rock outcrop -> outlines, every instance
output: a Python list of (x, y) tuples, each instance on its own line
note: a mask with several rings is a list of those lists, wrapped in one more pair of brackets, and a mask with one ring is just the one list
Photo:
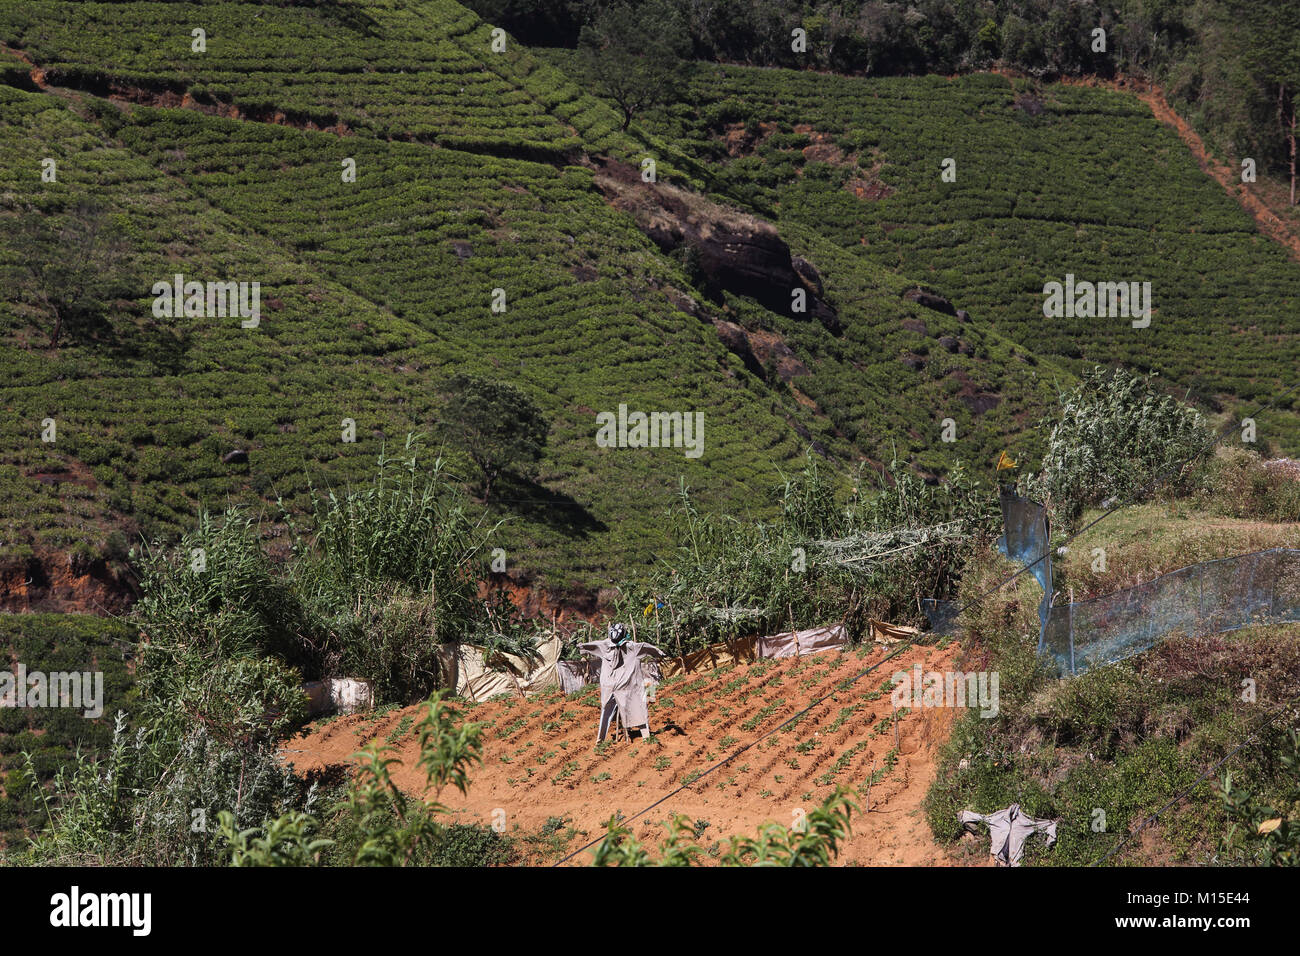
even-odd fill
[(904, 293), (903, 298), (929, 309), (956, 317), (958, 312), (951, 302), (939, 295), (916, 286)]
[[(638, 227), (666, 253), (686, 248), (710, 293), (728, 292), (752, 298), (769, 310), (798, 319), (815, 319), (834, 335), (843, 331), (836, 310), (825, 300), (822, 280), (815, 267), (805, 259), (795, 257), (772, 224), (718, 204), (703, 196), (663, 184), (641, 182), (638, 169), (609, 160), (596, 175), (595, 183), (613, 206), (631, 215)], [(803, 290), (804, 312), (794, 311), (795, 290)]]

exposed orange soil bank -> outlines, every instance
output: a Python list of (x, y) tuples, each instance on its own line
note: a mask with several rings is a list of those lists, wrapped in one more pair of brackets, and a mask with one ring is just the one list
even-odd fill
[[(631, 823), (637, 838), (656, 842), (665, 832), (659, 823), (678, 813), (708, 824), (700, 841), (706, 845), (734, 833), (752, 834), (764, 820), (790, 824), (798, 807), (810, 812), (839, 784), (853, 785), (865, 799), (867, 778), (876, 770), (879, 780), (870, 787), (870, 812), (853, 818), (853, 837), (839, 857), (841, 863), (923, 865), (949, 863), (947, 852), (935, 844), (919, 807), (935, 772), (937, 748), (946, 738), (954, 711), (945, 708), (903, 713), (898, 722), (898, 755), (891, 769), (884, 770), (896, 742), (890, 697), (880, 686), (896, 672), (922, 662), (927, 671), (951, 669), (955, 648), (912, 647), (845, 689), (835, 689), (847, 678), (884, 659), (888, 650), (871, 647), (794, 659), (760, 661), (672, 679), (663, 684), (650, 710), (655, 739), (612, 743), (597, 752), (594, 745), (598, 693), (593, 686), (570, 699), (556, 692), (526, 700), (497, 700), (478, 705), (459, 705), (468, 719), (484, 724), (484, 766), (473, 769), (468, 796), (446, 790), (439, 796), (461, 822), (491, 823), (494, 811), (504, 811), (507, 831), (534, 832), (551, 817), (565, 817), (586, 837), (571, 844), (571, 850), (602, 832), (604, 822), (617, 811), (628, 817), (677, 788), (683, 780), (729, 756), (828, 693), (836, 692), (796, 723), (772, 735)], [(357, 748), (373, 740), (395, 740), (395, 782), (410, 793), (421, 793), (424, 779), (414, 765), (419, 753), (409, 727), (424, 709), (419, 705), (374, 716), (339, 717), (314, 726), (286, 745), (285, 759), (301, 773), (348, 765)]]

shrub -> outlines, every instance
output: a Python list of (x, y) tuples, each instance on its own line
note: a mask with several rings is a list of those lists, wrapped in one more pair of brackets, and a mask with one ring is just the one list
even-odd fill
[(1209, 447), (1210, 435), (1202, 416), (1192, 407), (1158, 391), (1153, 384), (1154, 375), (1143, 376), (1120, 369), (1108, 371), (1098, 367), (1086, 374), (1079, 385), (1061, 397), (1059, 415), (1051, 430), (1041, 470), (1033, 484), (1055, 507), (1056, 513), (1067, 520), (1075, 518), (1085, 506), (1110, 498), (1126, 500), (1142, 491), (1158, 477), (1179, 477), (1170, 470)]

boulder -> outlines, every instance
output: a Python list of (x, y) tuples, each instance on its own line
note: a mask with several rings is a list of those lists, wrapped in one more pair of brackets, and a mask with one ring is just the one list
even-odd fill
[[(637, 169), (610, 160), (593, 179), (612, 206), (629, 214), (643, 232), (666, 253), (685, 248), (690, 251), (711, 296), (724, 291), (751, 298), (770, 310), (799, 319), (813, 318), (834, 335), (843, 331), (836, 310), (825, 299), (821, 277), (812, 263), (794, 255), (771, 223), (714, 202), (701, 195), (664, 184), (642, 182)], [(792, 313), (792, 294), (797, 288), (806, 291), (805, 312)]]
[(904, 293), (903, 298), (929, 309), (957, 317), (957, 310), (948, 300), (938, 294), (919, 288), (915, 287)]

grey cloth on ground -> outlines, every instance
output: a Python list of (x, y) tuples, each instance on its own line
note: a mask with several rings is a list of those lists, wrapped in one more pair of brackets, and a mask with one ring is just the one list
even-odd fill
[(1057, 822), (1028, 817), (1022, 813), (1018, 804), (1013, 804), (1007, 808), (985, 816), (971, 811), (962, 811), (958, 814), (960, 822), (971, 832), (977, 832), (976, 824), (985, 823), (989, 828), (991, 843), (990, 852), (1000, 865), (1018, 867), (1022, 859), (1026, 840), (1034, 833), (1040, 832), (1046, 834), (1046, 845), (1050, 847), (1056, 840)]
[(604, 739), (616, 707), (625, 728), (648, 724), (648, 709), (644, 682), (655, 659), (663, 657), (663, 653), (654, 645), (630, 641), (617, 645), (609, 638), (579, 645), (580, 652), (600, 660), (601, 714), (597, 740)]

